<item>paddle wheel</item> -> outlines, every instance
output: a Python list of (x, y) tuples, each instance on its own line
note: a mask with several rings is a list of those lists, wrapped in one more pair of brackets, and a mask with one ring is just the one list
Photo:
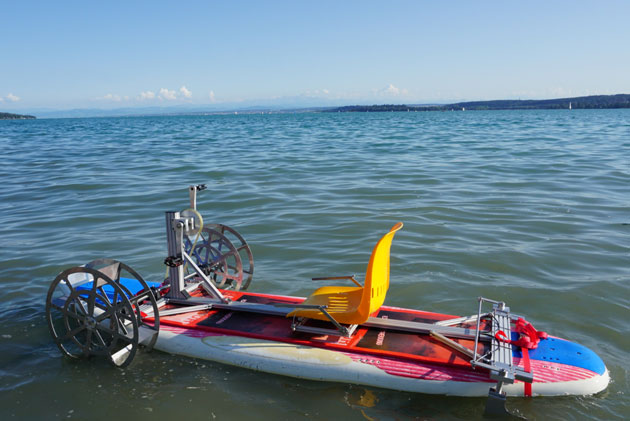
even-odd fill
[(49, 287), (46, 302), (46, 316), (52, 337), (63, 354), (72, 358), (85, 358), (93, 356), (102, 356), (115, 366), (127, 367), (136, 355), (140, 345), (151, 351), (159, 337), (160, 315), (170, 315), (199, 310), (199, 306), (187, 306), (165, 309), (169, 298), (178, 299), (189, 297), (189, 292), (202, 286), (226, 302), (218, 288), (237, 290), (246, 290), (252, 280), (254, 264), (251, 250), (241, 235), (230, 227), (216, 223), (204, 228), (202, 216), (196, 210), (196, 192), (206, 189), (205, 185), (189, 186), (191, 208), (178, 212), (167, 212), (167, 233), (169, 256), (164, 260), (167, 267), (166, 278), (162, 284), (148, 283), (134, 270), (124, 263), (111, 259), (99, 259), (84, 265), (65, 270), (58, 275)]
[[(118, 367), (124, 367), (130, 364), (137, 352), (140, 343), (151, 349), (157, 340), (159, 329), (158, 292), (147, 284), (138, 273), (123, 263), (110, 259), (99, 259), (82, 266), (68, 269), (60, 273), (54, 280), (49, 289), (46, 302), (46, 316), (53, 339), (63, 354), (72, 358), (83, 358), (95, 355), (103, 356)], [(144, 318), (147, 313), (156, 315), (150, 323), (145, 322)], [(135, 289), (135, 295), (130, 292), (130, 287)]]

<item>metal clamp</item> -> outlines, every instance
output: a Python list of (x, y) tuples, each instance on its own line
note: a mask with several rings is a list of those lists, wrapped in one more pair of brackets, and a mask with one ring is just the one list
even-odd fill
[(164, 263), (166, 266), (171, 267), (178, 267), (182, 265), (183, 265), (184, 261), (181, 257), (177, 256), (169, 256), (165, 258)]

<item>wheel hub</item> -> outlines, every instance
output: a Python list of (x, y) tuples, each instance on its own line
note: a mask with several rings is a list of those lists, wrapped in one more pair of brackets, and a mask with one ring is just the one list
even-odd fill
[(86, 328), (90, 330), (94, 330), (96, 328), (97, 324), (97, 323), (96, 319), (92, 316), (86, 316), (85, 320), (85, 324)]

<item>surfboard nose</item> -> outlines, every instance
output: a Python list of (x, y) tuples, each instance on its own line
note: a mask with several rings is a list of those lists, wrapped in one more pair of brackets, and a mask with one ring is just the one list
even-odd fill
[(530, 351), (530, 358), (535, 360), (546, 361), (578, 367), (589, 370), (602, 376), (606, 371), (606, 367), (602, 359), (594, 352), (588, 348), (582, 345), (559, 338), (550, 336), (548, 339), (540, 341), (537, 349)]
[[(566, 382), (565, 393), (589, 395), (603, 391), (608, 385), (610, 379), (608, 371), (602, 358), (590, 349), (580, 344), (556, 337), (549, 336), (548, 338), (540, 341), (537, 348), (529, 351), (529, 357), (534, 374), (535, 381), (540, 383), (551, 382)], [(523, 358), (520, 349), (514, 351), (514, 357)]]

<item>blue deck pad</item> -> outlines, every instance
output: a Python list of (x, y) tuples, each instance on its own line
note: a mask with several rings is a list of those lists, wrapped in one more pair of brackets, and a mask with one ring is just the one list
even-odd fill
[[(142, 284), (135, 279), (124, 278), (120, 278), (120, 284), (129, 290), (132, 296), (136, 294), (142, 290)], [(104, 285), (103, 290), (106, 294), (109, 299), (113, 301), (114, 290), (112, 286), (108, 285)], [(81, 285), (76, 288), (78, 290), (91, 290), (93, 283), (91, 282), (87, 282)], [(145, 281), (149, 287), (159, 287), (161, 283), (153, 282)]]
[[(549, 338), (540, 340), (537, 348), (529, 351), (529, 355), (530, 359), (565, 364), (590, 370), (602, 376), (606, 369), (605, 365), (599, 356), (589, 349), (581, 345), (562, 339), (550, 337)], [(522, 355), (520, 347), (513, 346), (513, 357), (522, 358)], [(520, 334), (513, 332), (511, 333), (512, 340), (518, 340)]]

